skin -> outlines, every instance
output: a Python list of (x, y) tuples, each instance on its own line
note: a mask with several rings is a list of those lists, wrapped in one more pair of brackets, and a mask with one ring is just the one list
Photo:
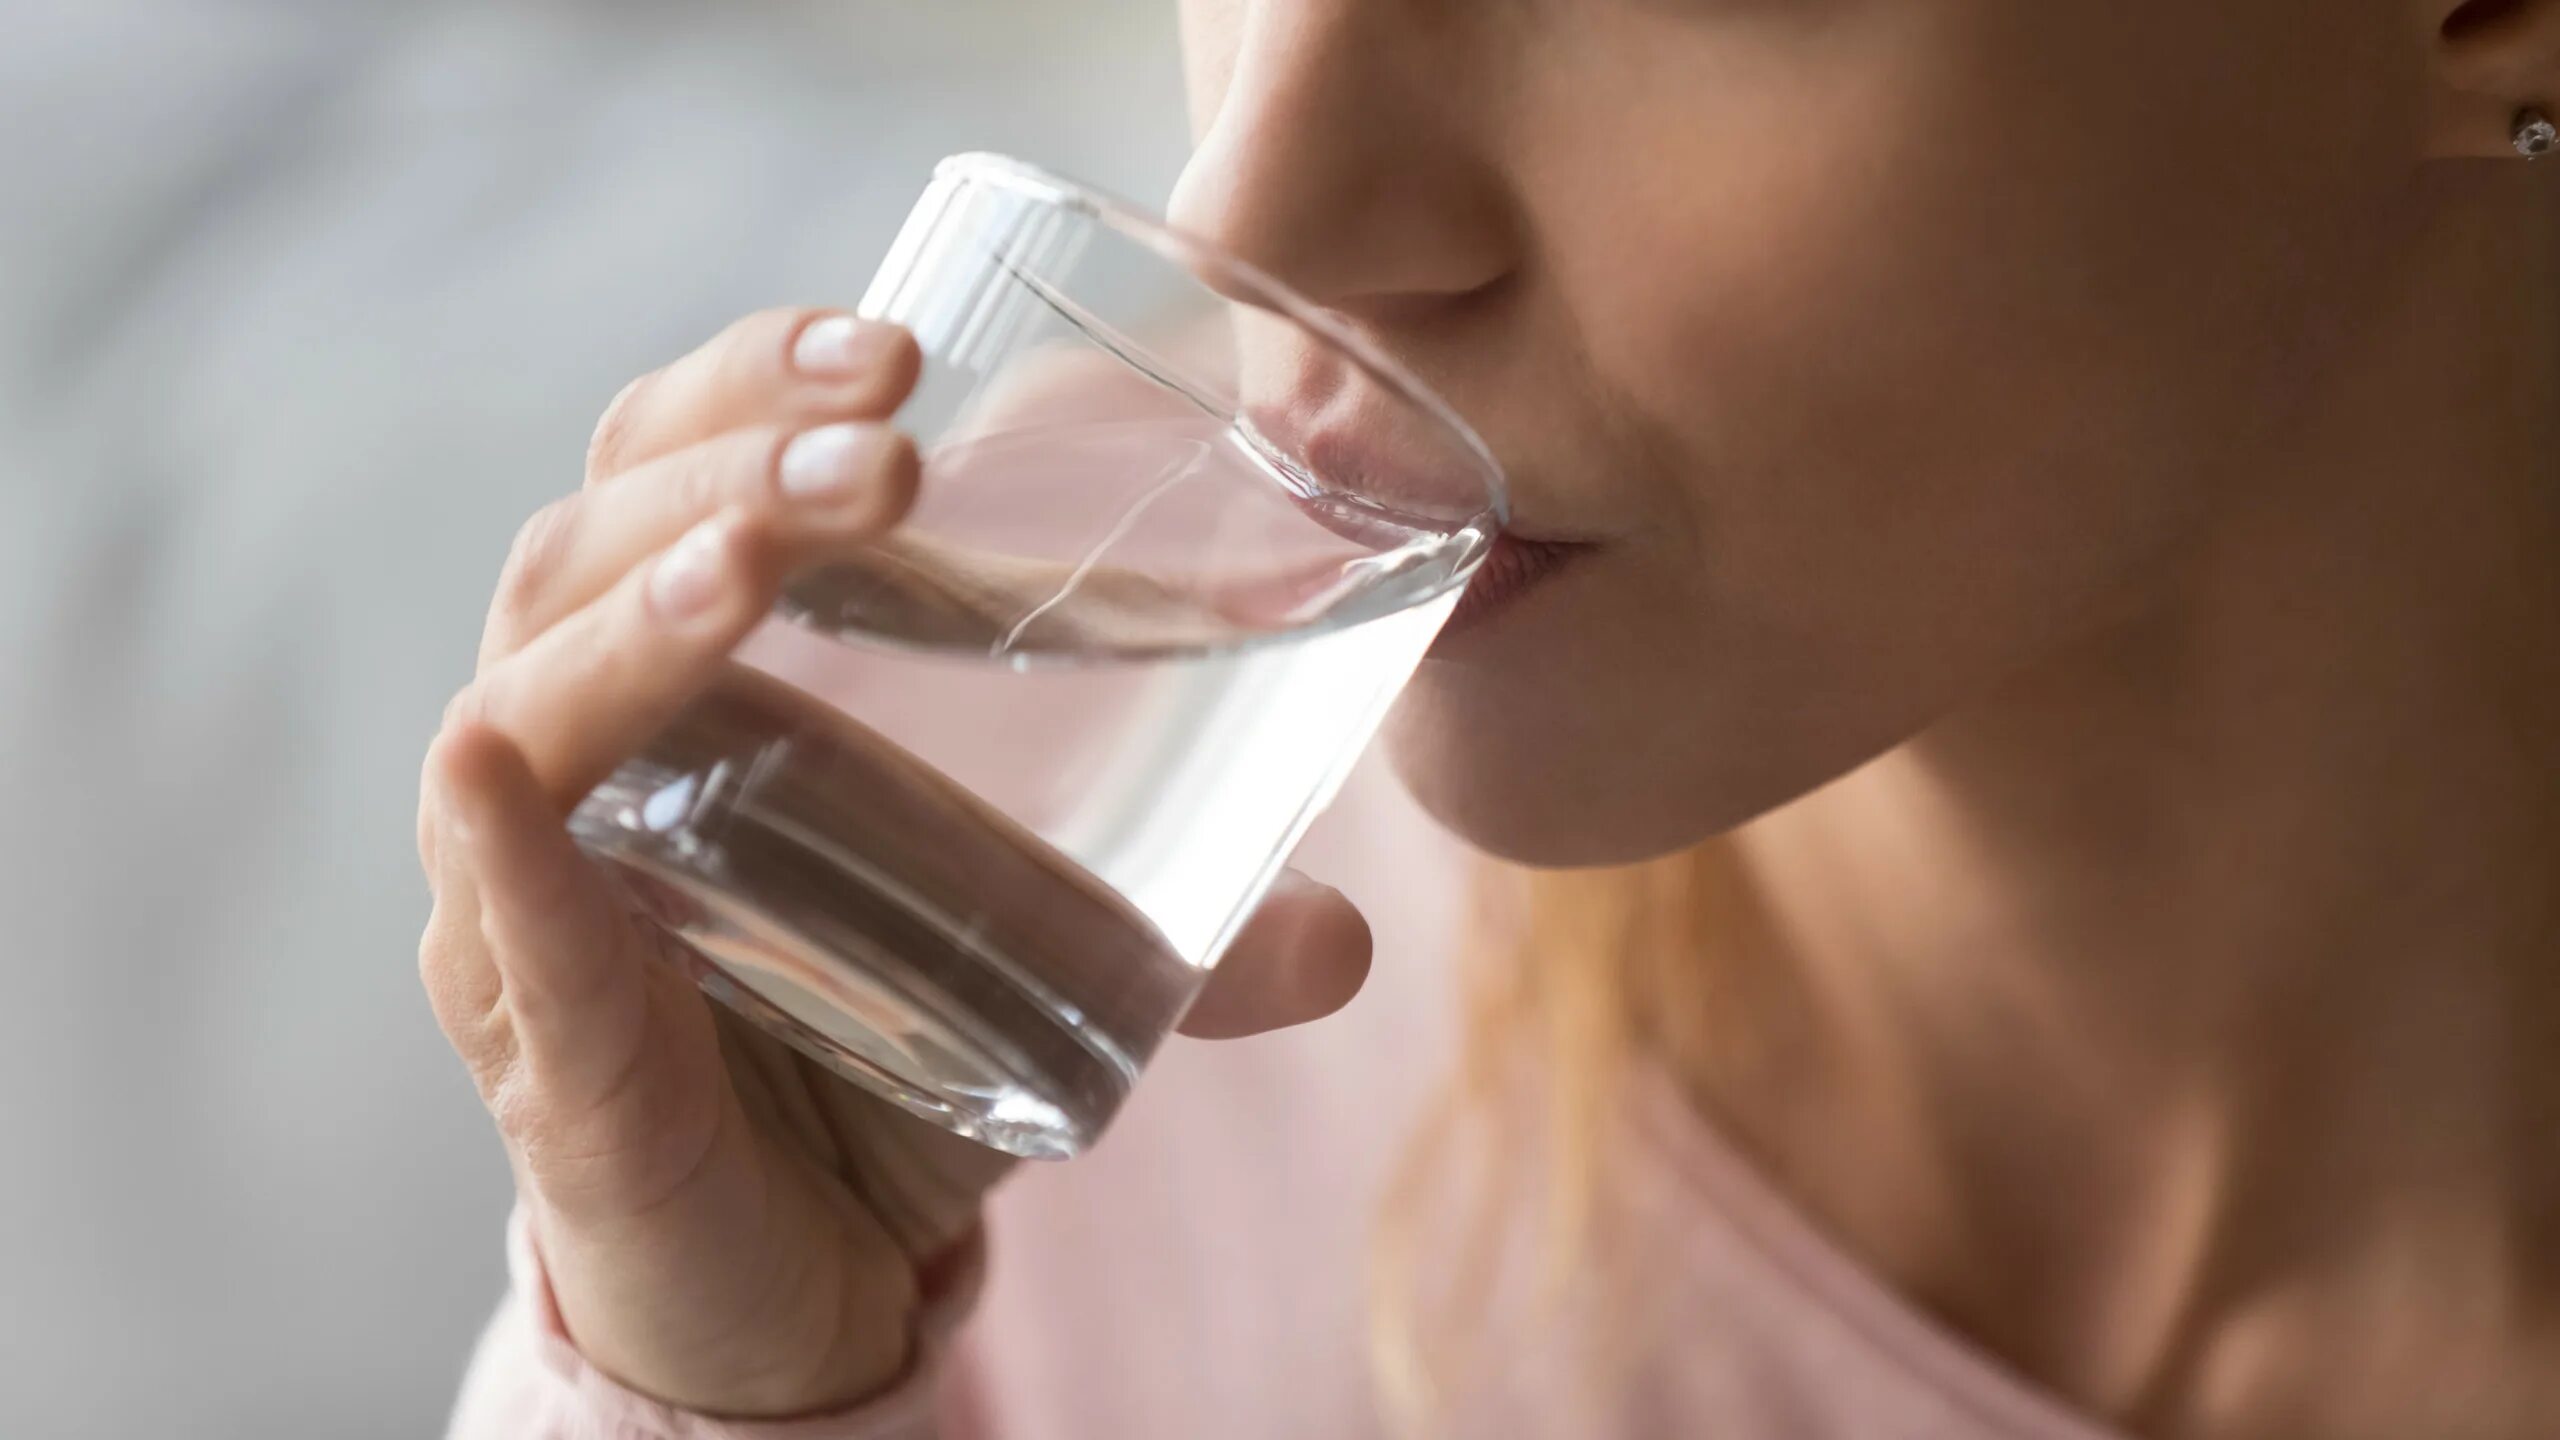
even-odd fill
[[(1580, 0), (1451, 5), (1412, 0), (1190, 0), (1183, 13), (1199, 144), (1174, 219), (1286, 277), (1410, 364), (1480, 423), (1513, 475), (1520, 530), (1591, 547), (1537, 591), (1446, 643), (1399, 707), (1389, 738), (1415, 793), (1466, 839), (1537, 865), (1635, 862), (1719, 837), (1748, 902), (1720, 921), (1714, 1025), (1751, 1042), (1679, 1062), (1701, 1104), (1870, 1266), (2004, 1360), (2084, 1409), (2148, 1435), (2541, 1435), (2560, 1425), (2558, 1048), (2560, 556), (2560, 205), (2506, 148), (2520, 106), (2560, 109), (2560, 0), (2462, 7), (2440, 0)], [(782, 505), (768, 481), (779, 434), (819, 419), (890, 414), (907, 362), (823, 384), (788, 371), (799, 316), (764, 317), (618, 403), (570, 534), (610, 533), (589, 560), (541, 526), (500, 596), (487, 667), (431, 755), (421, 831), (440, 898), (425, 957), (430, 990), (503, 1123), (572, 1336), (609, 1371), (682, 1405), (756, 1415), (818, 1409), (877, 1389), (902, 1365), (914, 1301), (993, 1168), (761, 1052), (662, 971), (559, 834), (563, 809), (704, 680), (792, 564), (889, 524), (913, 476), (893, 457), (864, 481), (860, 521)], [(1366, 939), (1330, 893), (1290, 886), (1221, 975), (1217, 1028), (1242, 1031), (1319, 1014), (1356, 986)], [(711, 608), (682, 621), (646, 601), (653, 556), (714, 509), (732, 510)], [(794, 1128), (778, 1073), (834, 1120)]]

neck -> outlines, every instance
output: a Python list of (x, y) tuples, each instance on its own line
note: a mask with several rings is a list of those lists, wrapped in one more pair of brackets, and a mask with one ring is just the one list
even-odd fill
[(1715, 1107), (1848, 1242), (1925, 1302), (2070, 1397), (2155, 1433), (2388, 1433), (2505, 1433), (2367, 1402), (2512, 1404), (2560, 1287), (2560, 602), (2559, 231), (2537, 187), (2484, 171), (2458, 180), (2314, 404), (2270, 442), (2229, 511), (2137, 606), (1901, 749), (1739, 834), (1732, 851), (1753, 901), (1731, 937), (1758, 1001), (1725, 1023), (1791, 1037), (1765, 1074), (1701, 1077)]

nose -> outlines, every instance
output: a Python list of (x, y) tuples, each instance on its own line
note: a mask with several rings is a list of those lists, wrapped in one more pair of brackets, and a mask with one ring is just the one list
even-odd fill
[(1221, 93), (1205, 98), (1209, 121), (1170, 202), (1173, 223), (1271, 272), (1319, 304), (1355, 318), (1385, 322), (1424, 315), (1489, 290), (1512, 273), (1517, 250), (1497, 156), (1489, 154), (1465, 105), (1465, 78), (1446, 40), (1400, 30), (1395, 13), (1409, 8), (1370, 0), (1298, 0), (1249, 5)]

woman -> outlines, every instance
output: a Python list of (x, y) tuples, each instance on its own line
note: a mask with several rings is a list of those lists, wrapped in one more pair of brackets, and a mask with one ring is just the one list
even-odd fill
[[(1474, 846), (1535, 867), (1516, 964), (1489, 972), (1463, 1105), (1547, 1116), (1537, 1140), (1479, 1160), (1424, 1146), (1388, 1228), (1388, 1384), (1412, 1422), (1466, 1435), (2545, 1436), (2560, 1432), (2560, 566), (2560, 245), (2542, 109), (2560, 109), (2560, 0), (1791, 0), (1578, 0), (1533, 4), (1191, 0), (1185, 35), (1200, 143), (1174, 218), (1296, 282), (1437, 382), (1507, 461), (1539, 576), (1427, 663), (1392, 725), (1389, 752), (1421, 805)], [(914, 452), (886, 427), (916, 363), (903, 338), (825, 315), (762, 315), (626, 393), (599, 433), (586, 490), (527, 529), (492, 613), (483, 665), (428, 759), (420, 838), (439, 899), (423, 955), (428, 989), (504, 1132), (522, 1191), (518, 1302), (485, 1343), (459, 1435), (1273, 1434), (1378, 1430), (1334, 1297), (1359, 1192), (1332, 1196), (1288, 1160), (1344, 1154), (1321, 1136), (1469, 1133), (1407, 1111), (1380, 1125), (1343, 1094), (1390, 1095), (1404, 1057), (1369, 1042), (1330, 1049), (1236, 1125), (1153, 1079), (1164, 1172), (1086, 1163), (1041, 1176), (1043, 1202), (1124, 1222), (980, 1249), (977, 1215), (996, 1165), (732, 1036), (604, 893), (560, 828), (564, 808), (675, 712), (798, 565), (892, 525), (915, 485)], [(1229, 1036), (1316, 1018), (1358, 986), (1368, 935), (1340, 894), (1294, 880), (1267, 907), (1190, 1023)], [(1296, 1282), (1252, 1257), (1330, 1236)], [(1175, 1229), (1224, 1241), (1149, 1272)], [(997, 1299), (947, 1358), (983, 1274)], [(1452, 1211), (1447, 1173), (1493, 1182)]]

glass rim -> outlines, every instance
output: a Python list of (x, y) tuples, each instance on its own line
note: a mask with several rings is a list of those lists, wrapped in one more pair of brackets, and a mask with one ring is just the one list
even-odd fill
[(1372, 341), (1265, 270), (1158, 217), (1148, 208), (1023, 160), (996, 152), (974, 151), (949, 156), (935, 165), (934, 179), (984, 184), (1088, 217), (1186, 269), (1204, 264), (1251, 294), (1243, 301), (1278, 315), (1344, 353), (1447, 433), (1479, 475), (1486, 503), (1483, 513), (1498, 531), (1510, 523), (1509, 477), (1479, 433), (1427, 382)]

